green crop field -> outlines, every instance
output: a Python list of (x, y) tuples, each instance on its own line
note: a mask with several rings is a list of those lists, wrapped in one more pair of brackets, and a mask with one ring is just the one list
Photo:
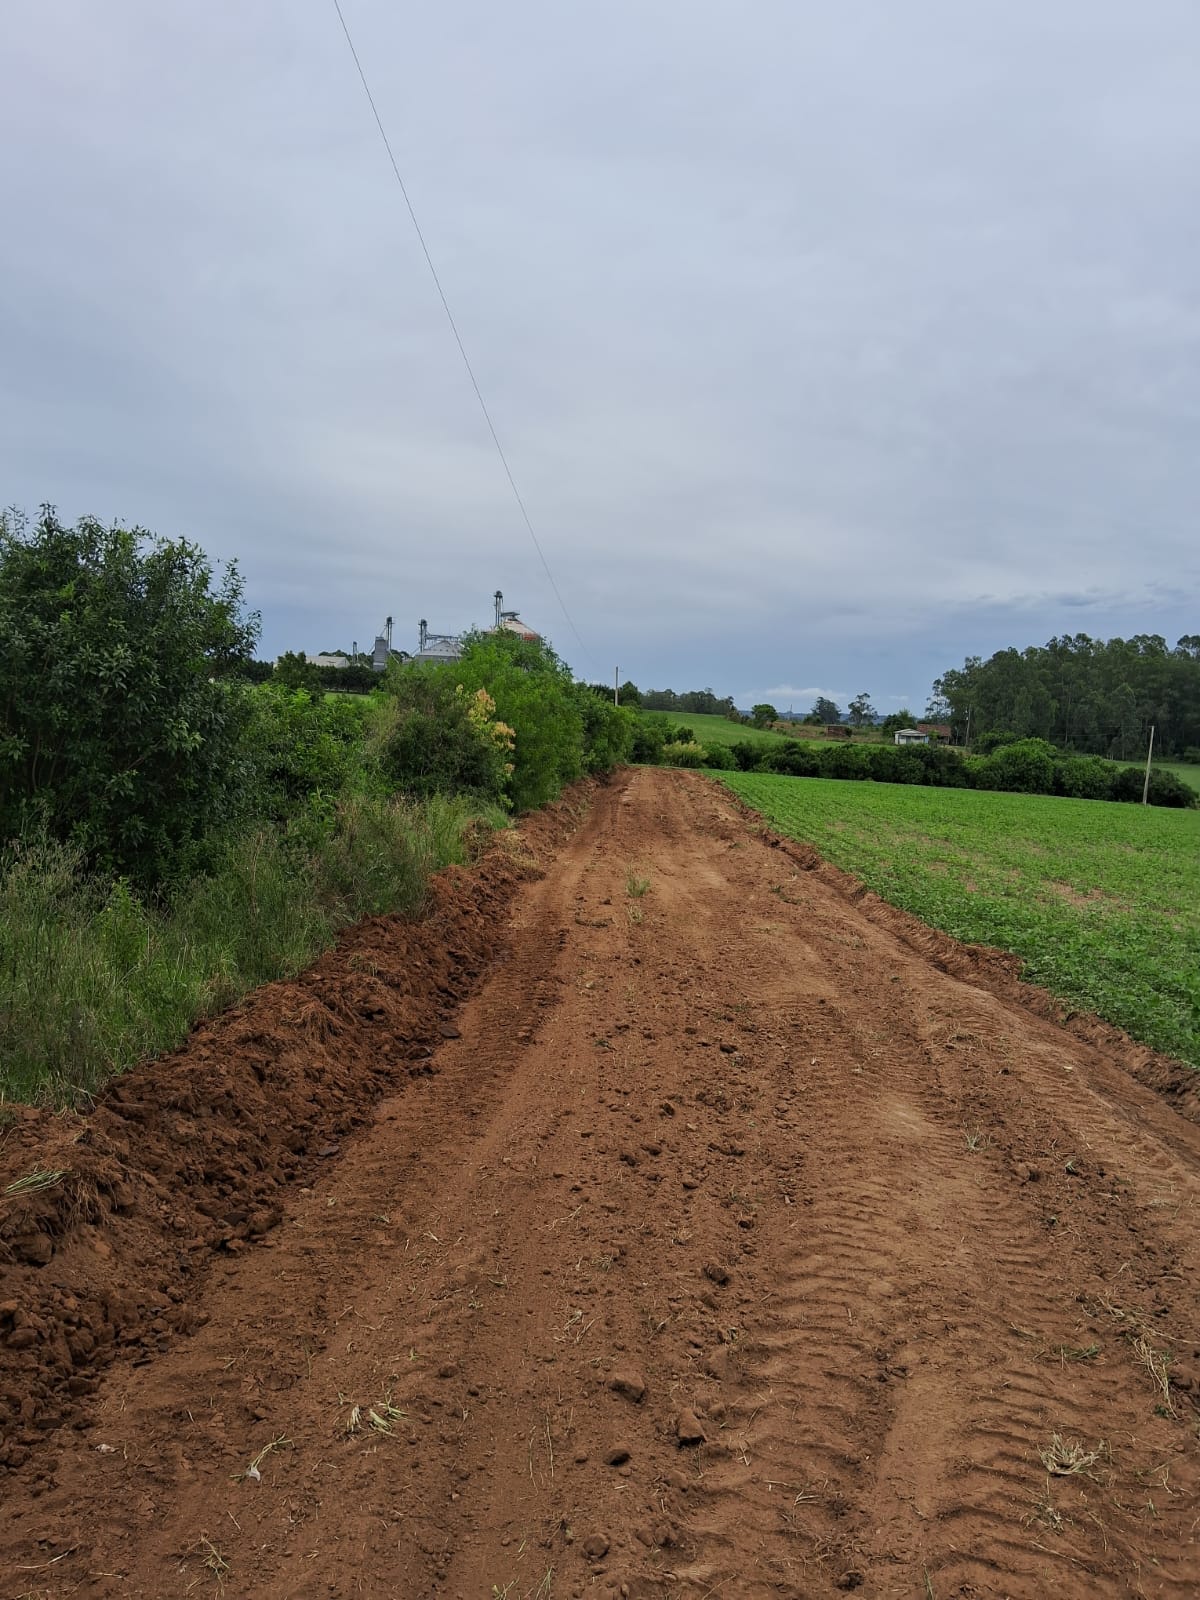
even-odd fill
[(831, 863), (855, 874), (885, 899), (959, 939), (1014, 951), (1025, 960), (1023, 976), (1077, 1007), (1095, 1012), (1155, 1048), (1200, 1069), (1200, 813), (1096, 801), (728, 772), (720, 778), (783, 832), (810, 843)]

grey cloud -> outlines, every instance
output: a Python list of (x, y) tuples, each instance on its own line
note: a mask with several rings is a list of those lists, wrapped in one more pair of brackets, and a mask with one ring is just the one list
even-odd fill
[(1200, 45), (1200, 13), (1187, 3), (848, 0), (838, 7), (614, 2), (601, 13), (539, 0), (416, 10), (348, 0), (345, 10), (495, 419), (587, 653), (577, 650), (510, 498), (329, 7), (172, 8), (46, 0), (11, 19), (0, 138), (23, 153), (1, 179), (10, 246), (0, 267), (0, 498), (137, 520), (242, 559), (270, 650), (362, 640), (389, 611), (408, 629), (421, 614), (449, 628), (483, 620), (497, 584), (590, 676), (611, 668), (655, 684), (870, 683), (878, 704), (975, 652), (1038, 641), (1085, 618), (1090, 632), (1195, 632), (1200, 346), (1200, 121), (1190, 69)]

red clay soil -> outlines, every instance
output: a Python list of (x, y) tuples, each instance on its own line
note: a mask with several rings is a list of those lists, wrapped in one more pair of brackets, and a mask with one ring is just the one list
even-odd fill
[(696, 774), (637, 771), (596, 792), (578, 829), (578, 804), (526, 822), (469, 871), (448, 874), (424, 923), (368, 923), (295, 984), (273, 986), (196, 1035), (178, 1055), (128, 1075), (92, 1116), (17, 1123), (0, 1149), (0, 1186), (34, 1167), (69, 1170), (57, 1185), (0, 1209), (0, 1406), (10, 1471), (0, 1490), (0, 1596), (452, 1597), (701, 1596), (1194, 1596), (1200, 1593), (1200, 1128), (1151, 1086), (1147, 1055), (1110, 1030), (1069, 1031), (994, 958), (940, 939), (748, 821), (725, 791)]

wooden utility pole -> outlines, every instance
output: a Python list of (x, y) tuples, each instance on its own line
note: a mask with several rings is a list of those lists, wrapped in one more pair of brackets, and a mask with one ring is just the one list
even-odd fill
[(1151, 766), (1155, 729), (1155, 725), (1151, 726), (1143, 789), (1142, 804), (1147, 806), (1151, 771)]

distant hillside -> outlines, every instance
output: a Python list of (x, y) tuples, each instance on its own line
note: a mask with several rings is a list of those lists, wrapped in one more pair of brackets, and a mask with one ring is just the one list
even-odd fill
[(640, 713), (646, 720), (691, 728), (697, 741), (703, 744), (717, 744), (730, 745), (744, 741), (769, 744), (785, 743), (788, 736), (733, 722), (722, 716), (645, 710)]

